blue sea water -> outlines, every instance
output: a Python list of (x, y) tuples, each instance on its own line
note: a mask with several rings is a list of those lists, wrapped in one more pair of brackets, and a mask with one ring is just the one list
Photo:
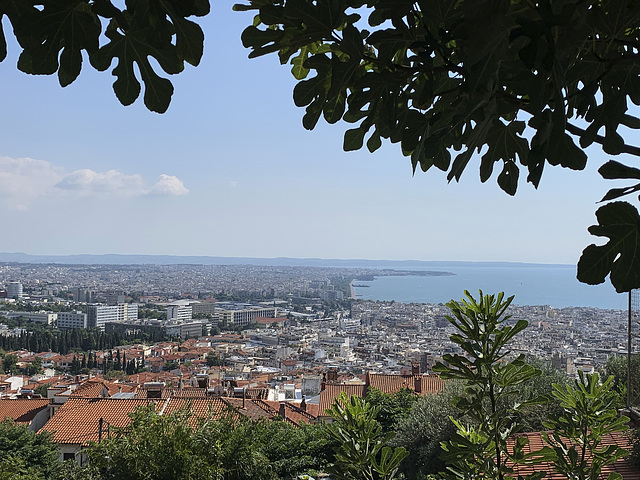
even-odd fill
[(572, 307), (594, 307), (605, 309), (626, 310), (628, 303), (628, 294), (618, 294), (608, 281), (604, 284), (595, 286), (586, 285), (576, 281), (576, 265), (504, 264), (440, 264), (436, 267), (405, 267), (401, 270), (452, 272), (455, 275), (443, 276), (381, 276), (372, 281), (355, 280), (354, 284), (369, 286), (354, 288), (358, 298), (370, 300), (393, 300), (405, 303), (445, 303), (452, 299), (458, 300), (464, 296), (465, 289), (476, 297), (480, 288), (486, 294), (504, 291), (507, 296), (515, 295), (513, 303), (517, 305), (549, 305), (557, 308)]

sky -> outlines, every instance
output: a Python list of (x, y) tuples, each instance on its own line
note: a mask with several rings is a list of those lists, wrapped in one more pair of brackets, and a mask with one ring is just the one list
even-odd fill
[(215, 1), (211, 15), (199, 21), (205, 33), (205, 53), (200, 65), (171, 77), (175, 90), (170, 108), (163, 116), (147, 111), (141, 101), (124, 108), (113, 95), (111, 73), (93, 71), (87, 62), (78, 81), (62, 89), (55, 76), (29, 76), (16, 70), (18, 49), (14, 42), (0, 69), (3, 87), (0, 115), (0, 211), (5, 227), (0, 240), (0, 251), (36, 254), (150, 254), (252, 257), (296, 257), (576, 263), (585, 245), (603, 242), (586, 232), (595, 221), (596, 203), (612, 185), (598, 176), (596, 169), (609, 158), (597, 149), (589, 150), (589, 166), (583, 173), (548, 167), (537, 191), (522, 178), (517, 196), (511, 198), (497, 187), (495, 176), (484, 185), (478, 179), (479, 156), (474, 157), (459, 184), (446, 182), (446, 174), (436, 170), (413, 175), (409, 158), (403, 157), (397, 145), (386, 144), (378, 152), (342, 152), (342, 136), (348, 125), (320, 123), (313, 132), (302, 128), (303, 109), (293, 106), (293, 77), (275, 56), (249, 60), (240, 40), (241, 31), (251, 23), (251, 13), (231, 11), (233, 1)]

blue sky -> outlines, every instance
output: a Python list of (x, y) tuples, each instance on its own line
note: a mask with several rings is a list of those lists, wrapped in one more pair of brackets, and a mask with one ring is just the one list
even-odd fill
[(205, 54), (201, 65), (173, 77), (175, 92), (169, 111), (162, 116), (147, 111), (140, 101), (126, 108), (119, 104), (112, 91), (113, 76), (86, 68), (76, 82), (62, 90), (55, 77), (28, 76), (16, 71), (17, 47), (11, 44), (9, 58), (0, 64), (3, 83), (0, 123), (0, 210), (5, 225), (0, 251), (40, 254), (111, 253), (187, 255), (497, 261), (575, 263), (585, 245), (596, 241), (585, 230), (595, 222), (595, 203), (610, 186), (595, 171), (608, 158), (597, 149), (590, 151), (590, 166), (582, 173), (548, 168), (537, 191), (523, 181), (514, 199), (501, 192), (493, 179), (483, 185), (478, 181), (478, 158), (470, 164), (460, 184), (448, 184), (442, 171), (412, 174), (410, 163), (395, 145), (387, 145), (375, 153), (341, 151), (345, 124), (321, 124), (310, 133), (301, 126), (302, 111), (291, 101), (294, 82), (287, 67), (280, 66), (276, 57), (249, 60), (239, 38), (252, 15), (231, 12), (232, 2), (219, 1), (202, 24), (205, 32)]

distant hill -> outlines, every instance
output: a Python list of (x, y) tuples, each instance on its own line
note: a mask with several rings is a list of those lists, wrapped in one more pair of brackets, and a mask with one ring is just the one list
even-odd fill
[[(512, 266), (533, 265), (517, 262), (469, 262), (447, 261), (393, 260), (347, 259), (295, 258), (284, 257), (270, 258), (238, 257), (192, 256), (158, 255), (88, 254), (68, 255), (32, 255), (20, 252), (14, 253), (8, 253), (0, 252), (0, 262), (11, 263), (93, 264), (104, 265), (138, 265), (147, 264), (164, 265), (187, 264), (210, 265), (249, 265), (325, 267), (393, 269), (427, 268), (453, 266)], [(540, 264), (551, 267), (558, 265)]]

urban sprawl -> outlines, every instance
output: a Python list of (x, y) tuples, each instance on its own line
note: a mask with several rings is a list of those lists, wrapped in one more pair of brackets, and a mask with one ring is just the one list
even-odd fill
[[(357, 299), (352, 284), (397, 272), (359, 268), (171, 265), (67, 265), (15, 263), (0, 265), (0, 339), (6, 347), (24, 339), (24, 348), (4, 348), (3, 359), (13, 358), (12, 370), (0, 376), (0, 401), (10, 399), (39, 400), (43, 405), (29, 410), (34, 427), (52, 430), (65, 458), (75, 458), (96, 432), (95, 424), (111, 415), (126, 415), (142, 400), (162, 398), (162, 409), (177, 409), (189, 398), (205, 402), (222, 402), (252, 417), (280, 417), (292, 422), (319, 420), (341, 390), (356, 394), (371, 386), (389, 393), (405, 387), (422, 394), (442, 389), (442, 382), (431, 369), (445, 354), (458, 352), (449, 338), (454, 331), (446, 319), (449, 309), (444, 304), (408, 304)], [(583, 307), (511, 306), (509, 312), (513, 319), (526, 319), (530, 326), (511, 345), (512, 354), (523, 353), (544, 360), (570, 375), (593, 371), (610, 356), (627, 353), (627, 312)], [(38, 341), (28, 342), (47, 331), (68, 342), (82, 337), (79, 330), (123, 340), (122, 344), (101, 346), (90, 337), (91, 348), (68, 347), (42, 348)], [(106, 406), (97, 413), (97, 403), (87, 404), (87, 397), (107, 402), (120, 398), (132, 400), (131, 406), (110, 413)]]

